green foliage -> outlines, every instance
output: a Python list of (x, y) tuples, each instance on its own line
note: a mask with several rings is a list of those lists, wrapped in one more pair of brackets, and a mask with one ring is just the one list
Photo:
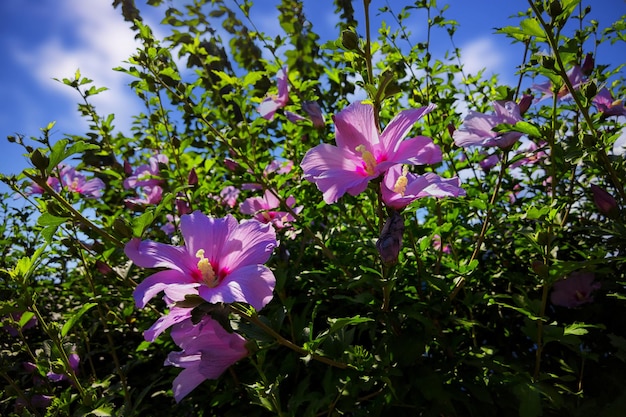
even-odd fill
[[(132, 76), (130, 87), (145, 104), (145, 112), (136, 115), (130, 132), (115, 132), (113, 115), (100, 116), (89, 99), (106, 90), (79, 73), (60, 81), (80, 95), (79, 113), (90, 122), (87, 133), (52, 141), (50, 123), (37, 139), (9, 138), (25, 148), (33, 166), (16, 179), (3, 178), (28, 204), (18, 211), (6, 195), (0, 203), (0, 302), (3, 393), (0, 414), (10, 416), (330, 416), (351, 415), (497, 416), (620, 415), (626, 402), (626, 327), (624, 322), (626, 234), (624, 219), (626, 171), (623, 155), (611, 152), (624, 124), (593, 107), (599, 86), (608, 85), (616, 98), (626, 92), (619, 70), (597, 62), (574, 87), (566, 72), (583, 62), (590, 39), (603, 49), (623, 39), (623, 18), (601, 30), (581, 1), (538, 0), (497, 32), (525, 45), (529, 53), (519, 72), (520, 86), (503, 86), (497, 78), (465, 73), (455, 39), (457, 25), (435, 1), (389, 2), (378, 10), (383, 23), (372, 29), (370, 2), (359, 13), (350, 1), (335, 0), (336, 32), (325, 44), (298, 0), (277, 1), (281, 34), (273, 39), (257, 29), (253, 1), (200, 0), (169, 5), (160, 28), (166, 37), (158, 40), (132, 1), (115, 1), (142, 46), (117, 70)], [(244, 198), (261, 196), (268, 189), (295, 220), (277, 232), (280, 242), (268, 264), (277, 279), (273, 300), (260, 312), (245, 304), (209, 304), (199, 297), (189, 297), (176, 306), (193, 309), (194, 323), (209, 315), (229, 331), (246, 337), (249, 354), (216, 380), (205, 381), (177, 404), (172, 397), (172, 381), (181, 370), (162, 366), (170, 351), (178, 349), (167, 333), (148, 344), (141, 335), (160, 315), (165, 303), (156, 299), (144, 309), (136, 309), (133, 290), (150, 273), (130, 263), (123, 250), (132, 237), (182, 245), (177, 216), (196, 209), (215, 217), (249, 218), (237, 209)], [(387, 217), (374, 184), (358, 196), (345, 195), (335, 204), (325, 204), (315, 185), (302, 179), (300, 162), (308, 150), (321, 143), (335, 143), (331, 117), (349, 104), (355, 92), (373, 103), (381, 129), (402, 109), (433, 103), (438, 107), (413, 128), (412, 135), (429, 135), (442, 150), (443, 162), (417, 171), (462, 178), (465, 198), (421, 198), (404, 209), (403, 246), (396, 264), (382, 263), (375, 244)], [(521, 132), (525, 139), (505, 149), (458, 148), (451, 133), (462, 124), (461, 104), (476, 112), (490, 112), (492, 100), (519, 100), (532, 82), (551, 81), (553, 97), (531, 106), (520, 122), (493, 127), (497, 133)], [(154, 204), (132, 202), (139, 189), (123, 185), (130, 167), (145, 165), (158, 154), (168, 157), (158, 163), (162, 198)], [(102, 196), (91, 199), (46, 181), (60, 178), (59, 163), (72, 164), (105, 184)], [(592, 273), (600, 287), (592, 294), (574, 293), (581, 304), (569, 309), (551, 299), (563, 279), (578, 273)], [(265, 96), (277, 94), (276, 72), (288, 67), (289, 100), (271, 121), (260, 117), (256, 109)], [(591, 184), (609, 191), (619, 215), (610, 218), (594, 200)], [(430, 38), (450, 40), (450, 50), (442, 60), (432, 57)], [(306, 117), (306, 102), (317, 101), (326, 120), (321, 125)], [(242, 191), (236, 203), (228, 204), (220, 193), (229, 187)], [(293, 161), (292, 170), (266, 169), (274, 161)], [(488, 154), (500, 160), (495, 167), (480, 166)], [(409, 28), (424, 26), (425, 37), (414, 37)], [(44, 190), (38, 195), (27, 191), (35, 184)], [(304, 117), (291, 123), (287, 111)], [(79, 367), (71, 366), (74, 352), (80, 357)], [(50, 372), (64, 376), (56, 382), (46, 375)], [(301, 211), (287, 203), (292, 195)], [(568, 91), (572, 100), (558, 99)]]

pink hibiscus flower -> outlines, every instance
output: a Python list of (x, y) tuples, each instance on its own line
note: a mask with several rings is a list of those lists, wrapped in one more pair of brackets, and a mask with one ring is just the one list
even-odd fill
[(421, 175), (409, 173), (406, 166), (396, 165), (388, 170), (381, 185), (382, 195), (385, 205), (396, 209), (400, 209), (405, 207), (418, 198), (427, 197), (456, 197), (466, 195), (465, 191), (460, 186), (460, 181), (458, 177), (445, 179), (433, 173), (428, 173)]
[(395, 164), (430, 164), (440, 162), (442, 157), (439, 147), (428, 137), (420, 136), (404, 140), (412, 126), (424, 115), (433, 110), (435, 106), (431, 105), (417, 109), (404, 110), (393, 119), (380, 134), (376, 125), (372, 105), (355, 102), (334, 116), (337, 146), (326, 144), (320, 144), (307, 152), (301, 163), (305, 179), (314, 183), (323, 194), (324, 201), (329, 204), (333, 203), (346, 193), (356, 196), (366, 189), (370, 180), (377, 178)]
[[(568, 78), (575, 90), (579, 89), (583, 82), (583, 73), (581, 67), (576, 65), (567, 72)], [(533, 85), (532, 88), (544, 94), (537, 101), (541, 101), (548, 98), (553, 97), (555, 93), (553, 84), (549, 81), (548, 82)], [(571, 95), (566, 85), (564, 83), (557, 93), (556, 91), (557, 98), (561, 100), (571, 98)]]
[(459, 129), (453, 133), (453, 138), (456, 145), (460, 147), (475, 146), (483, 146), (488, 147), (497, 146), (501, 148), (506, 148), (514, 144), (523, 134), (518, 132), (514, 132), (498, 133), (493, 130), (497, 125), (506, 123), (507, 124), (513, 125), (522, 119), (519, 107), (515, 102), (510, 101), (504, 102), (496, 100), (493, 104), (495, 114), (487, 114), (471, 111), (467, 115)]
[[(240, 212), (244, 214), (253, 215), (255, 219), (263, 223), (272, 223), (277, 229), (281, 229), (287, 226), (295, 220), (292, 214), (288, 212), (273, 210), (280, 207), (280, 200), (272, 193), (268, 190), (266, 190), (263, 197), (250, 197), (240, 204)], [(295, 198), (291, 196), (286, 200), (286, 204), (291, 208), (295, 205)], [(296, 214), (302, 210), (302, 206), (293, 209)]]
[(170, 353), (164, 364), (185, 368), (174, 380), (172, 387), (175, 399), (178, 403), (188, 394), (205, 380), (217, 378), (234, 363), (248, 355), (248, 351), (245, 346), (246, 340), (237, 333), (229, 333), (225, 330), (215, 321), (205, 315), (198, 324), (194, 325), (190, 318), (173, 327), (171, 334), (174, 341), (183, 351)]
[(594, 274), (589, 272), (574, 272), (565, 278), (555, 282), (551, 296), (551, 300), (552, 304), (569, 308), (574, 308), (593, 301), (592, 292), (600, 288), (600, 283), (594, 281)]
[(282, 67), (277, 74), (277, 82), (278, 94), (267, 96), (258, 107), (257, 110), (264, 119), (272, 120), (276, 111), (286, 105), (289, 99), (288, 95), (289, 89), (287, 74), (287, 67)]
[[(147, 302), (160, 292), (164, 292), (166, 301), (170, 306), (185, 299), (185, 295), (197, 295), (210, 303), (222, 303), (244, 302), (259, 310), (272, 299), (275, 282), (275, 278), (271, 270), (263, 265), (269, 258), (277, 244), (275, 232), (271, 226), (252, 220), (240, 223), (230, 215), (218, 219), (209, 217), (198, 211), (180, 217), (180, 229), (184, 242), (184, 246), (175, 246), (134, 238), (125, 246), (125, 253), (136, 265), (146, 268), (165, 268), (143, 280), (134, 291), (134, 298), (137, 306), (142, 309)], [(186, 312), (181, 312), (175, 321), (168, 315), (168, 326), (184, 320)]]
[(598, 111), (603, 113), (606, 117), (615, 116), (626, 116), (626, 109), (623, 105), (621, 100), (614, 100), (612, 96), (610, 91), (605, 87), (603, 87), (592, 100)]

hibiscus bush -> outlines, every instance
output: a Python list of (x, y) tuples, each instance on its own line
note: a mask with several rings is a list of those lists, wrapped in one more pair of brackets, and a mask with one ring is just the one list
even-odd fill
[[(277, 1), (281, 36), (269, 37), (257, 29), (258, 7), (251, 1), (169, 3), (156, 37), (132, 1), (113, 1), (142, 46), (116, 69), (132, 77), (130, 87), (146, 105), (127, 133), (114, 129), (115, 115), (101, 115), (90, 99), (107, 91), (79, 72), (60, 81), (76, 91), (80, 112), (89, 122), (88, 132), (53, 135), (54, 123), (42, 128), (41, 137), (8, 137), (24, 149), (31, 166), (16, 177), (2, 177), (14, 192), (2, 200), (1, 302), (2, 392), (0, 414), (10, 416), (524, 416), (621, 416), (626, 408), (626, 253), (624, 149), (620, 145), (626, 111), (619, 100), (626, 92), (621, 68), (596, 59), (624, 39), (624, 18), (597, 23), (590, 0), (532, 0), (492, 35), (505, 37), (522, 51), (514, 85), (465, 70), (454, 37), (458, 26), (434, 0), (407, 2), (333, 1), (338, 22), (332, 41), (322, 40), (298, 0)], [(430, 40), (449, 41), (449, 53), (435, 57)]]

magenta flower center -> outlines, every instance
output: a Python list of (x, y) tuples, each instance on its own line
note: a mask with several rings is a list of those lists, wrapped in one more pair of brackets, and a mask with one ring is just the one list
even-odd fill
[(372, 153), (366, 149), (365, 145), (361, 144), (355, 148), (355, 151), (360, 152), (363, 160), (363, 168), (365, 172), (369, 175), (375, 175), (375, 171), (377, 164), (377, 162)]
[(196, 253), (196, 257), (199, 259), (197, 263), (197, 270), (192, 272), (192, 274), (195, 280), (203, 283), (209, 287), (212, 288), (218, 285), (220, 280), (213, 268), (213, 267), (208, 259), (204, 257), (204, 249), (199, 249)]

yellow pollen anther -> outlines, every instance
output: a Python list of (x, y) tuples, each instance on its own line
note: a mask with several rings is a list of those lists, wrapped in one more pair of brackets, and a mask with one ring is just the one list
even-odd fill
[(362, 158), (365, 163), (366, 167), (365, 168), (366, 172), (370, 175), (375, 175), (375, 170), (377, 163), (374, 157), (371, 152), (366, 149), (365, 145), (361, 144), (355, 148), (356, 151), (361, 153)]
[(403, 168), (402, 174), (397, 180), (394, 186), (393, 191), (400, 194), (404, 197), (404, 196), (408, 182), (407, 176), (408, 172), (408, 169), (405, 165)]
[(216, 287), (217, 283), (216, 275), (208, 259), (204, 257), (204, 249), (199, 249), (196, 253), (196, 257), (200, 259), (197, 264), (198, 269), (201, 274), (203, 282), (210, 287)]

